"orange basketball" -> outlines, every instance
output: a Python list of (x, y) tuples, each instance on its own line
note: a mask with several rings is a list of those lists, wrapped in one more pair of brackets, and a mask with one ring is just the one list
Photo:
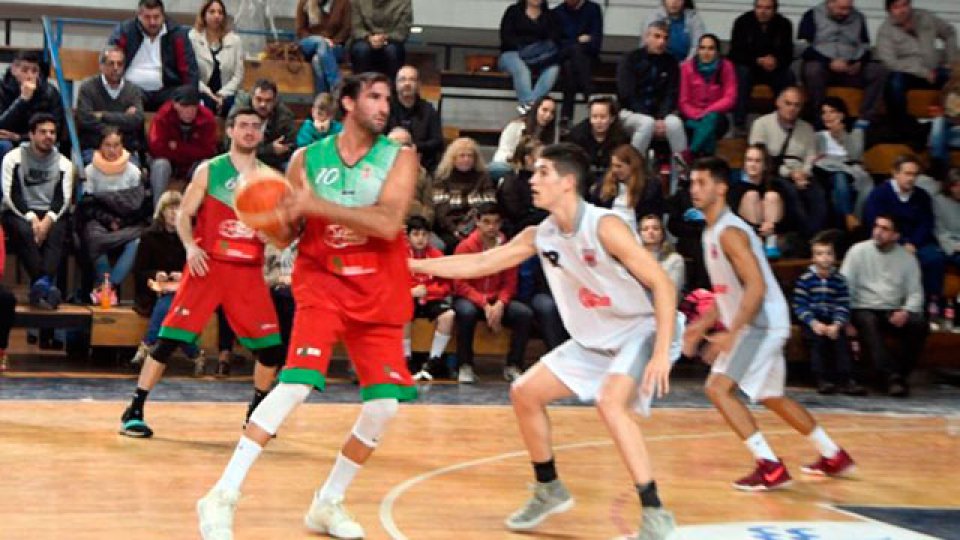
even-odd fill
[(275, 237), (279, 235), (283, 225), (280, 220), (280, 215), (277, 211), (280, 201), (291, 191), (291, 187), (285, 178), (272, 169), (258, 169), (255, 173), (245, 174), (235, 192), (234, 201), (234, 208), (241, 222), (253, 229)]

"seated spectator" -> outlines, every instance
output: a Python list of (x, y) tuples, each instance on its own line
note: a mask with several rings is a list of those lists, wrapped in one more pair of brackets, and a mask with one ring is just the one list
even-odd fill
[(409, 35), (412, 24), (413, 14), (412, 0), (351, 0), (351, 13), (350, 20), (352, 29), (350, 51), (350, 58), (354, 74), (373, 71), (383, 73), (393, 79), (405, 60), (405, 42)]
[(152, 161), (150, 165), (150, 182), (153, 200), (155, 206), (172, 179), (188, 182), (194, 169), (200, 162), (216, 155), (216, 140), (217, 124), (213, 113), (208, 109), (200, 106), (199, 94), (195, 87), (184, 86), (179, 88), (172, 98), (159, 109), (150, 124), (148, 139), (148, 145)]
[[(498, 62), (499, 69), (511, 75), (518, 102), (517, 111), (524, 116), (539, 99), (547, 95), (553, 88), (559, 73), (560, 52), (559, 48), (562, 32), (561, 24), (555, 13), (548, 9), (544, 0), (518, 0), (504, 11), (499, 28), (501, 53)], [(534, 85), (531, 80), (533, 70), (539, 70), (539, 75)]]
[(649, 214), (661, 216), (664, 212), (663, 191), (658, 178), (654, 176), (648, 176), (646, 161), (635, 148), (627, 143), (615, 148), (611, 156), (610, 167), (601, 183), (596, 183), (591, 187), (588, 200), (601, 207), (610, 208), (626, 221), (632, 230), (637, 230), (640, 218)]
[(951, 150), (960, 150), (960, 69), (955, 69), (942, 91), (942, 114), (933, 120), (930, 135), (929, 143), (931, 162), (931, 174), (938, 178), (942, 178), (949, 168), (951, 161)]
[[(135, 286), (134, 310), (142, 316), (150, 317), (147, 331), (130, 363), (134, 365), (141, 365), (156, 343), (162, 322), (167, 315), (186, 264), (186, 251), (176, 231), (176, 220), (182, 197), (181, 192), (167, 191), (161, 196), (155, 208), (152, 224), (143, 232), (133, 267)], [(196, 345), (183, 342), (181, 348), (186, 356), (194, 363), (196, 375), (202, 374), (204, 365), (203, 353)]]
[(736, 74), (732, 63), (720, 55), (720, 41), (714, 34), (704, 34), (699, 41), (696, 55), (682, 64), (680, 70), (679, 110), (685, 121), (685, 126), (690, 133), (689, 150), (695, 156), (714, 155), (718, 141), (729, 129), (727, 114), (732, 111), (736, 103), (737, 89)]
[(731, 182), (727, 194), (727, 204), (736, 214), (753, 227), (764, 242), (765, 253), (768, 259), (776, 259), (782, 256), (778, 240), (778, 235), (788, 232), (789, 222), (785, 220), (784, 203), (784, 194), (788, 188), (783, 180), (775, 176), (771, 170), (771, 161), (765, 145), (761, 142), (749, 145), (744, 154), (743, 169), (740, 173), (739, 182)]
[(332, 95), (325, 92), (316, 95), (311, 108), (311, 116), (304, 121), (297, 133), (296, 140), (296, 147), (300, 148), (342, 131), (342, 124), (335, 119), (336, 111), (336, 105)]
[(124, 51), (124, 78), (142, 90), (144, 109), (149, 112), (156, 111), (171, 98), (174, 91), (182, 85), (197, 87), (199, 79), (197, 60), (188, 33), (188, 28), (179, 24), (167, 17), (162, 0), (139, 0), (136, 18), (126, 20), (116, 26), (107, 43)]
[(514, 168), (510, 173), (505, 176), (497, 189), (497, 202), (503, 218), (502, 231), (510, 240), (528, 226), (537, 225), (549, 215), (546, 211), (533, 206), (530, 180), (534, 172), (534, 165), (539, 152), (543, 145), (539, 140), (529, 137), (524, 137), (517, 149), (512, 161)]
[(132, 163), (138, 165), (144, 162), (140, 154), (145, 149), (143, 104), (140, 90), (132, 84), (127, 84), (123, 78), (123, 70), (124, 60), (123, 51), (115, 47), (110, 47), (101, 52), (99, 61), (100, 73), (85, 80), (79, 86), (76, 112), (79, 140), (84, 164), (89, 164), (98, 145), (105, 126), (110, 125), (118, 127), (122, 135), (124, 148), (129, 152)]
[[(887, 83), (887, 110), (895, 122), (907, 116), (907, 91), (911, 89), (941, 89), (950, 75), (950, 65), (960, 59), (955, 28), (952, 24), (924, 9), (913, 9), (912, 0), (884, 0), (888, 15), (879, 28), (876, 46), (877, 56), (889, 72)], [(937, 38), (944, 42), (943, 51), (937, 49)]]
[[(10, 364), (6, 352), (9, 342), (9, 336), (16, 314), (16, 298), (12, 292), (0, 282), (0, 373), (10, 370)], [(2, 230), (0, 230), (0, 280), (2, 280), (6, 254), (5, 237)]]
[(351, 29), (351, 0), (298, 0), (296, 8), (295, 21), (296, 34), (303, 55), (311, 63), (314, 79), (314, 94), (333, 91), (341, 78), (339, 63), (343, 60), (345, 44), (350, 37)]
[(795, 87), (788, 87), (777, 98), (775, 112), (760, 117), (753, 122), (749, 137), (749, 144), (763, 143), (770, 152), (774, 173), (785, 180), (781, 194), (788, 219), (797, 226), (804, 239), (808, 239), (825, 227), (827, 214), (826, 209), (826, 196), (820, 184), (811, 181), (812, 168), (816, 155), (816, 136), (812, 125), (799, 118), (803, 103), (803, 92)]
[[(415, 216), (419, 216), (423, 218), (427, 221), (429, 230), (433, 229), (434, 222), (433, 181), (428, 171), (421, 164), (420, 166), (417, 181), (415, 188), (413, 197), (410, 203), (407, 217)], [(390, 140), (402, 146), (414, 147), (410, 133), (405, 129), (401, 127), (394, 127), (387, 135)]]
[(696, 53), (697, 45), (701, 37), (706, 31), (704, 22), (695, 9), (693, 0), (662, 0), (660, 7), (647, 15), (641, 27), (643, 29), (648, 29), (652, 23), (661, 21), (666, 24), (668, 36), (669, 36), (665, 50), (679, 62), (692, 58)]
[(260, 79), (255, 82), (250, 94), (240, 91), (235, 101), (234, 110), (246, 108), (253, 108), (265, 124), (263, 141), (259, 146), (257, 152), (257, 159), (279, 171), (284, 171), (291, 155), (296, 142), (297, 128), (295, 115), (280, 99), (279, 93), (275, 83), (267, 79)]
[[(436, 327), (431, 344), (428, 359), (424, 365), (416, 365), (412, 363), (412, 321), (404, 326), (404, 353), (415, 380), (426, 381), (449, 377), (447, 366), (442, 362), (442, 357), (452, 335), (454, 319), (454, 313), (451, 300), (452, 285), (448, 280), (425, 274), (412, 274), (411, 292), (414, 305), (414, 319), (423, 318), (436, 322)], [(430, 245), (430, 232), (428, 222), (420, 216), (413, 216), (407, 222), (407, 233), (409, 244), (409, 258), (418, 259), (442, 257), (444, 253)]]
[(874, 220), (879, 216), (886, 215), (894, 217), (897, 221), (897, 237), (906, 250), (917, 257), (922, 274), (924, 294), (929, 298), (939, 297), (942, 292), (945, 275), (946, 256), (939, 246), (934, 231), (934, 219), (932, 199), (926, 191), (915, 186), (921, 170), (919, 160), (915, 156), (903, 155), (895, 160), (891, 179), (876, 186), (869, 194), (865, 203), (863, 212), (864, 224), (870, 227), (875, 227)]
[(812, 171), (823, 187), (831, 193), (832, 213), (836, 225), (845, 227), (849, 232), (858, 227), (863, 205), (873, 185), (873, 179), (862, 167), (864, 147), (864, 131), (858, 127), (848, 131), (846, 122), (848, 114), (845, 102), (838, 97), (828, 96), (821, 106), (821, 118), (825, 129), (816, 134), (816, 156)]
[[(612, 151), (619, 146), (629, 143), (629, 139), (623, 130), (619, 117), (619, 109), (615, 99), (611, 96), (598, 96), (591, 99), (588, 105), (588, 118), (576, 125), (567, 136), (567, 140), (581, 147), (591, 159), (592, 182), (600, 182), (608, 170)], [(581, 186), (582, 194), (586, 194), (589, 186)]]
[[(270, 289), (271, 296), (276, 310), (280, 329), (281, 342), (285, 350), (289, 345), (295, 307), (295, 302), (291, 287), (292, 273), (298, 247), (298, 241), (295, 241), (283, 249), (278, 248), (271, 243), (265, 244), (264, 259), (264, 274), (265, 280)], [(218, 368), (217, 373), (222, 372)]]
[(420, 95), (419, 71), (414, 67), (406, 64), (397, 72), (395, 94), (391, 101), (390, 114), (387, 124), (386, 132), (395, 127), (403, 127), (410, 133), (419, 156), (421, 165), (429, 171), (435, 170), (444, 145), (440, 116), (431, 103), (422, 99)]
[(934, 197), (935, 231), (941, 248), (946, 255), (949, 263), (953, 265), (955, 269), (960, 269), (960, 169), (952, 169), (946, 177), (941, 193)]
[(61, 300), (61, 293), (54, 284), (61, 261), (65, 236), (68, 232), (68, 221), (65, 217), (73, 196), (74, 172), (72, 163), (57, 150), (58, 125), (54, 116), (48, 113), (37, 113), (32, 116), (28, 124), (29, 142), (11, 150), (3, 158), (0, 176), (2, 182), (3, 228), (9, 234), (12, 247), (30, 280), (29, 302), (31, 306), (56, 310)]
[(853, 380), (850, 350), (845, 328), (850, 318), (850, 299), (846, 279), (836, 269), (834, 247), (827, 234), (819, 233), (811, 242), (813, 264), (800, 276), (795, 285), (793, 295), (793, 312), (801, 324), (803, 338), (810, 355), (811, 369), (817, 380), (818, 393), (827, 395), (835, 393), (838, 389), (847, 395), (864, 395), (866, 390)]
[[(516, 380), (522, 373), (524, 357), (533, 316), (531, 308), (513, 299), (516, 293), (517, 279), (517, 269), (513, 268), (486, 277), (468, 280), (454, 280), (454, 305), (456, 326), (458, 371), (458, 382), (468, 384), (476, 382), (473, 366), (473, 340), (477, 321), (483, 319), (493, 332), (500, 332), (504, 326), (511, 328), (512, 333), (503, 376), (509, 382)], [(484, 203), (477, 208), (477, 228), (457, 246), (455, 254), (480, 253), (503, 244), (507, 240), (500, 230), (500, 215), (495, 203)]]
[[(803, 80), (810, 104), (814, 106), (823, 102), (828, 86), (844, 86), (864, 89), (864, 94), (858, 114), (859, 118), (868, 122), (876, 119), (888, 70), (881, 64), (871, 61), (869, 37), (865, 15), (853, 7), (854, 0), (825, 0), (820, 4), (810, 9), (803, 15), (798, 28), (798, 39), (807, 41), (809, 45), (803, 54)], [(808, 115), (812, 120), (815, 116), (811, 105)]]
[(202, 103), (223, 118), (231, 110), (236, 94), (243, 81), (245, 56), (241, 39), (232, 29), (223, 0), (205, 0), (202, 4), (193, 27), (189, 31), (188, 36), (195, 54), (198, 68), (198, 80)]
[(675, 286), (680, 298), (685, 288), (685, 264), (683, 258), (675, 249), (673, 245), (666, 237), (663, 227), (662, 219), (659, 215), (647, 214), (640, 219), (639, 234), (643, 247), (653, 254)]
[(602, 49), (603, 29), (603, 16), (600, 6), (592, 0), (564, 0), (552, 10), (561, 28), (560, 48), (561, 70), (564, 76), (560, 78), (563, 94), (560, 119), (561, 128), (567, 129), (573, 117), (577, 92), (582, 93), (585, 100), (589, 100), (593, 92), (593, 70)]
[(642, 154), (646, 153), (654, 136), (667, 138), (672, 153), (677, 156), (687, 149), (687, 141), (683, 123), (677, 115), (678, 99), (680, 80), (678, 60), (666, 51), (668, 35), (668, 24), (663, 21), (657, 21), (646, 27), (643, 46), (622, 56), (617, 69), (617, 81), (618, 95), (622, 109), (620, 115), (626, 130), (632, 134), (631, 144)]
[[(900, 244), (899, 218), (889, 215), (877, 215), (875, 219), (865, 223), (872, 223), (872, 238), (855, 244), (846, 254), (840, 272), (846, 279), (850, 295), (851, 320), (866, 358), (872, 362), (888, 394), (897, 397), (906, 397), (910, 391), (907, 382), (919, 352), (923, 350), (928, 327), (922, 313), (923, 297), (919, 265), (916, 258)], [(900, 348), (897, 354), (887, 349), (887, 339), (895, 340)]]
[(544, 144), (551, 144), (558, 141), (558, 132), (556, 128), (556, 103), (550, 96), (544, 96), (536, 102), (527, 113), (509, 122), (502, 131), (498, 141), (498, 146), (489, 165), (491, 179), (496, 183), (505, 175), (513, 169), (510, 162), (516, 152), (521, 139), (525, 136), (534, 138)]
[(747, 109), (754, 85), (765, 84), (771, 87), (774, 95), (778, 95), (787, 87), (795, 85), (795, 78), (791, 65), (794, 53), (792, 24), (790, 20), (779, 13), (777, 0), (754, 0), (754, 9), (738, 16), (734, 23), (728, 57), (735, 65), (738, 85), (737, 102), (734, 114), (734, 124), (740, 134), (746, 134)]
[[(124, 281), (134, 265), (142, 231), (149, 215), (147, 199), (140, 168), (131, 162), (129, 153), (124, 149), (119, 129), (113, 126), (105, 126), (99, 148), (94, 154), (91, 164), (86, 167), (82, 193), (78, 205), (78, 211), (85, 250), (93, 263), (95, 289), (90, 293), (93, 304), (100, 304), (102, 294), (110, 294), (112, 306), (117, 304), (116, 290)], [(102, 291), (109, 276), (109, 293)], [(110, 255), (116, 255), (116, 262), (111, 266)]]
[[(41, 64), (40, 52), (24, 50), (17, 53), (12, 63), (5, 73), (0, 89), (0, 160), (11, 150), (29, 139), (29, 120), (37, 113), (51, 114), (59, 126), (64, 124), (64, 116), (60, 92), (47, 82), (47, 68)], [(65, 140), (61, 135), (57, 140)]]
[(486, 168), (475, 141), (469, 138), (460, 138), (453, 141), (446, 150), (437, 169), (433, 185), (433, 202), (435, 213), (435, 222), (434, 229), (444, 244), (444, 251), (448, 254), (453, 253), (458, 243), (470, 235), (474, 230), (479, 218), (478, 209), (484, 203), (494, 202), (496, 197), (495, 189), (486, 172)]

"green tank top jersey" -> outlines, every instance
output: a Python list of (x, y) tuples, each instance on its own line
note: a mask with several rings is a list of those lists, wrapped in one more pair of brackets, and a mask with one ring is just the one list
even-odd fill
[[(208, 183), (206, 192), (196, 219), (194, 234), (201, 248), (215, 258), (232, 262), (241, 262), (255, 264), (262, 262), (263, 245), (252, 230), (240, 223), (234, 209), (234, 194), (241, 177), (230, 159), (229, 154), (224, 154), (211, 159), (207, 162), (208, 174)], [(262, 163), (257, 162), (257, 168), (266, 167)]]
[(371, 206), (378, 200), (382, 187), (401, 147), (379, 134), (369, 152), (351, 168), (342, 162), (336, 144), (337, 136), (331, 136), (309, 145), (304, 153), (305, 167), (307, 181), (317, 196), (340, 205), (350, 207)]

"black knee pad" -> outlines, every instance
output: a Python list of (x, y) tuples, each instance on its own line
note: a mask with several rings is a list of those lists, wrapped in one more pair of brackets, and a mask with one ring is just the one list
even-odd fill
[(150, 354), (153, 359), (163, 364), (167, 364), (170, 358), (180, 345), (182, 343), (166, 338), (159, 338)]
[(278, 367), (283, 363), (285, 348), (277, 344), (277, 346), (268, 347), (257, 352), (257, 360), (263, 365), (269, 367)]

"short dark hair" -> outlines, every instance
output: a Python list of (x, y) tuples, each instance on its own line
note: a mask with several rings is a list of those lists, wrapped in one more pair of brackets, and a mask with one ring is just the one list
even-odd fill
[(843, 114), (846, 119), (850, 117), (848, 108), (846, 102), (842, 98), (835, 96), (826, 96), (820, 104), (821, 111), (824, 106), (829, 107)]
[(819, 245), (828, 245), (836, 251), (836, 246), (837, 240), (841, 237), (843, 233), (836, 229), (829, 229), (818, 232), (809, 242), (811, 247)]
[(647, 31), (651, 29), (656, 29), (660, 30), (669, 35), (670, 30), (669, 23), (662, 19), (658, 19), (650, 23), (644, 31), (644, 37)]
[[(773, 8), (775, 12), (777, 11), (779, 7), (779, 3), (778, 0), (773, 0)], [(757, 0), (754, 0), (754, 6), (755, 8), (757, 4)]]
[(922, 165), (919, 159), (916, 155), (909, 153), (898, 155), (894, 161), (893, 166), (893, 170), (898, 171), (906, 164), (912, 163), (917, 165), (919, 169), (923, 169)]
[(138, 5), (138, 9), (155, 9), (159, 8), (161, 11), (165, 11), (164, 4), (162, 0), (139, 0)]
[(112, 135), (118, 135), (122, 137), (122, 133), (120, 129), (117, 125), (111, 124), (104, 124), (101, 128), (99, 133), (99, 137), (97, 147), (101, 146), (106, 138)]
[(619, 105), (616, 96), (603, 94), (591, 97), (588, 102), (588, 111), (592, 106), (597, 104), (606, 105), (611, 115), (616, 119), (619, 112)]
[(53, 123), (57, 129), (59, 124), (56, 118), (52, 114), (45, 112), (39, 112), (34, 114), (29, 118), (28, 127), (29, 132), (33, 133), (40, 124), (49, 123)]
[(495, 215), (500, 216), (502, 215), (501, 210), (497, 204), (493, 202), (485, 202), (477, 205), (477, 219), (485, 215)]
[(257, 79), (251, 89), (251, 96), (257, 90), (268, 90), (273, 92), (275, 96), (279, 94), (277, 85), (272, 81), (265, 78), (261, 78)]
[(408, 234), (411, 232), (419, 230), (428, 231), (430, 230), (429, 224), (425, 217), (418, 215), (412, 215), (407, 221), (406, 225)]
[(902, 219), (898, 216), (888, 213), (879, 213), (874, 219), (874, 224), (870, 225), (872, 226), (876, 224), (876, 220), (883, 219), (889, 220), (893, 228), (894, 232), (901, 233), (904, 224)]
[(257, 116), (259, 119), (259, 115), (254, 108), (247, 106), (249, 107), (238, 107), (231, 110), (227, 118), (226, 123), (226, 127), (233, 127), (236, 119), (236, 117), (243, 115), (250, 115)]
[(730, 168), (727, 162), (722, 158), (714, 156), (709, 156), (696, 159), (691, 166), (691, 171), (707, 171), (716, 182), (729, 183), (730, 178)]
[(376, 72), (364, 72), (357, 74), (343, 77), (337, 88), (335, 93), (338, 106), (341, 115), (346, 115), (347, 112), (343, 106), (343, 98), (347, 97), (356, 100), (363, 89), (381, 81), (391, 87), (392, 87), (390, 79), (386, 75)]
[[(885, 0), (885, 10), (889, 12), (893, 4), (900, 0)], [(908, 0), (908, 1), (912, 6), (912, 0)]]
[(590, 165), (591, 161), (584, 150), (576, 144), (566, 142), (562, 142), (546, 146), (540, 150), (540, 158), (550, 160), (559, 175), (573, 174), (579, 187), (587, 186), (590, 179)]
[(24, 62), (31, 63), (39, 65), (41, 64), (41, 55), (40, 51), (34, 50), (19, 50), (15, 55), (13, 59), (13, 63)]

